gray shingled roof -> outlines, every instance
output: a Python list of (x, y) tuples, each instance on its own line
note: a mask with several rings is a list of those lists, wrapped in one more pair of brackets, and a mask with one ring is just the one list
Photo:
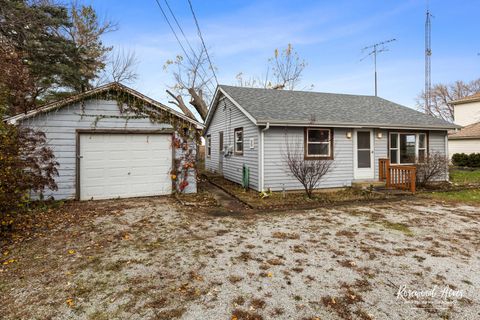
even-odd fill
[(387, 127), (437, 128), (456, 128), (456, 125), (375, 96), (324, 93), (305, 91), (294, 91), (239, 87), (220, 85), (222, 89), (254, 118), (259, 125), (268, 122), (272, 124), (291, 123), (315, 123), (329, 125), (357, 125)]

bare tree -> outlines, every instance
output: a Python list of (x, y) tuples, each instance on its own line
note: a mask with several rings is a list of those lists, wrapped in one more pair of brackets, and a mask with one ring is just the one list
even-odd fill
[(96, 86), (97, 86), (111, 82), (117, 82), (126, 84), (130, 84), (134, 82), (138, 79), (137, 67), (139, 62), (134, 51), (125, 51), (122, 49), (117, 51), (113, 51), (109, 56), (106, 63), (106, 67), (100, 75), (97, 81)]
[(443, 180), (447, 173), (448, 169), (448, 158), (443, 154), (436, 152), (432, 152), (428, 154), (422, 162), (417, 161), (416, 168), (417, 168), (416, 175), (416, 182), (419, 187), (424, 187), (436, 179)]
[(424, 111), (424, 112), (448, 121), (454, 121), (454, 109), (451, 102), (479, 92), (480, 92), (480, 78), (466, 83), (460, 80), (450, 84), (437, 84), (433, 86), (431, 93), (431, 101), (429, 106), (425, 106), (425, 92), (420, 93), (416, 100), (417, 106), (418, 109)]
[(134, 51), (130, 51), (126, 52), (122, 50), (121, 52), (114, 53), (111, 57), (109, 63), (111, 71), (111, 77), (114, 82), (125, 83), (131, 83), (135, 81), (138, 77), (138, 73), (136, 71), (136, 66), (139, 64)]
[(184, 102), (184, 98), (190, 98), (189, 104), (193, 106), (203, 120), (205, 120), (208, 112), (208, 102), (212, 97), (214, 91), (210, 88), (215, 85), (213, 71), (210, 66), (204, 47), (200, 47), (197, 51), (192, 53), (187, 57), (178, 54), (174, 60), (167, 60), (164, 66), (164, 71), (173, 68), (172, 73), (176, 84), (170, 87), (171, 91), (166, 91), (175, 100), (171, 102), (175, 104), (183, 111), (192, 114), (191, 112), (187, 112), (188, 108)]
[(302, 141), (289, 141), (288, 136), (285, 134), (286, 149), (283, 153), (283, 160), (288, 169), (286, 172), (298, 180), (303, 186), (308, 197), (308, 198), (312, 198), (313, 190), (317, 187), (321, 180), (333, 167), (333, 160), (319, 159), (309, 160), (311, 159), (305, 159)]
[(306, 61), (299, 56), (298, 52), (294, 50), (292, 45), (288, 44), (284, 50), (275, 49), (273, 57), (269, 58), (268, 60), (266, 73), (262, 76), (257, 76), (248, 78), (244, 78), (244, 74), (242, 72), (238, 73), (236, 77), (238, 85), (244, 87), (269, 88), (274, 89), (281, 89), (294, 90), (301, 81), (304, 70), (307, 65)]
[(64, 27), (65, 36), (74, 43), (79, 55), (82, 59), (76, 60), (79, 76), (75, 83), (75, 91), (82, 92), (92, 88), (94, 83), (104, 72), (108, 59), (110, 53), (113, 47), (104, 45), (101, 39), (104, 35), (118, 30), (118, 24), (106, 18), (100, 18), (97, 13), (91, 5), (79, 5), (76, 0), (71, 2), (69, 7), (71, 23)]
[(168, 94), (175, 100), (171, 100), (168, 102), (177, 105), (185, 115), (193, 119), (196, 119), (195, 115), (191, 112), (191, 111), (186, 105), (183, 99), (182, 95), (178, 94), (179, 95), (176, 95), (172, 92), (170, 90), (166, 90), (167, 94)]
[(267, 68), (266, 76), (264, 77), (251, 77), (245, 78), (243, 72), (241, 72), (236, 75), (237, 85), (241, 87), (263, 88), (273, 88), (272, 83), (268, 80), (269, 69)]
[(274, 52), (274, 57), (269, 59), (269, 61), (272, 65), (272, 69), (274, 84), (274, 88), (293, 90), (300, 82), (303, 71), (307, 65), (304, 59), (301, 59), (298, 54), (293, 48), (291, 44), (288, 44), (286, 48), (280, 51), (276, 48)]

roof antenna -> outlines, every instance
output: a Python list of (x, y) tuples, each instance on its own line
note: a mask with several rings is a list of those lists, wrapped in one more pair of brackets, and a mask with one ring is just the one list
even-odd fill
[(362, 53), (366, 51), (367, 50), (371, 50), (367, 55), (360, 60), (361, 62), (370, 56), (373, 56), (374, 61), (375, 87), (375, 96), (377, 96), (377, 54), (384, 52), (389, 51), (389, 49), (386, 45), (386, 44), (397, 40), (395, 39), (396, 38), (384, 41), (365, 47), (362, 49)]

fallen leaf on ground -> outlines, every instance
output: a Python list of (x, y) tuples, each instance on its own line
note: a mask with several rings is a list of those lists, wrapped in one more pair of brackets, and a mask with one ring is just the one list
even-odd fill
[(70, 298), (66, 300), (66, 302), (69, 307), (73, 307), (74, 303), (72, 298)]
[(8, 260), (3, 262), (3, 265), (7, 265), (13, 263), (17, 261), (16, 259), (10, 259)]

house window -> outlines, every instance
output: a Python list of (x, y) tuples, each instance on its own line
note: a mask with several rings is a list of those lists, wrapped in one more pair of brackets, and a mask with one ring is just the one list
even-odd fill
[(416, 134), (401, 134), (399, 135), (400, 139), (400, 162), (401, 164), (410, 163), (415, 163), (416, 155)]
[(425, 161), (426, 153), (426, 134), (424, 133), (420, 133), (418, 136), (418, 160), (419, 162), (423, 162)]
[(390, 160), (392, 164), (412, 164), (418, 162), (423, 162), (426, 156), (427, 152), (427, 148), (426, 133), (390, 133), (390, 140), (389, 142), (390, 146), (389, 150)]
[(206, 140), (206, 149), (207, 157), (210, 157), (211, 155), (211, 135), (207, 135)]
[(307, 128), (305, 132), (305, 158), (331, 158), (332, 152), (332, 147), (331, 130), (329, 129)]
[(243, 128), (238, 128), (234, 130), (234, 151), (236, 155), (243, 155), (243, 145), (244, 139), (243, 132)]
[(398, 151), (398, 134), (394, 133), (391, 133), (390, 136), (390, 162), (393, 164), (397, 164), (398, 162), (398, 156), (399, 152)]

